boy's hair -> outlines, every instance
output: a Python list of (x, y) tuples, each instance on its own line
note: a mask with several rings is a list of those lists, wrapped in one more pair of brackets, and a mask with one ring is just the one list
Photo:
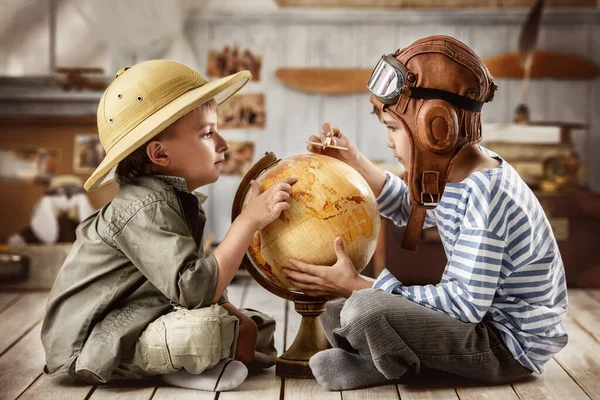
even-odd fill
[(380, 109), (376, 106), (373, 106), (373, 110), (372, 110), (371, 114), (374, 114), (382, 124), (383, 122), (382, 117)]
[[(132, 183), (136, 178), (156, 174), (153, 163), (149, 158), (146, 152), (147, 145), (153, 140), (161, 140), (173, 138), (176, 134), (175, 125), (183, 118), (183, 116), (158, 134), (138, 148), (124, 159), (118, 163), (115, 174), (115, 181), (121, 186), (126, 183)], [(196, 109), (210, 111), (217, 111), (217, 102), (213, 99), (210, 100), (198, 106)]]

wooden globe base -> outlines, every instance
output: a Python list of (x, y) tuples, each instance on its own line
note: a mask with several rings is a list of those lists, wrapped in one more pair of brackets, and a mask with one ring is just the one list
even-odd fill
[(295, 310), (302, 315), (302, 319), (300, 327), (294, 341), (287, 351), (278, 358), (276, 362), (276, 375), (282, 377), (309, 379), (314, 378), (311, 370), (308, 364), (308, 360), (316, 353), (330, 347), (329, 343), (325, 335), (320, 321), (318, 317), (325, 309), (325, 301), (307, 301), (293, 300), (295, 305)]

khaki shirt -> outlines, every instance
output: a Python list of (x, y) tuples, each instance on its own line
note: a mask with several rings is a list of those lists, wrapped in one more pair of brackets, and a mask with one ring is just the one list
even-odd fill
[[(124, 184), (114, 200), (83, 221), (77, 228), (77, 238), (57, 277), (50, 295), (42, 329), (42, 341), (46, 354), (45, 372), (51, 374), (68, 373), (73, 377), (97, 383), (119, 378), (117, 365), (132, 361), (136, 341), (148, 324), (172, 310), (174, 305), (192, 309), (210, 306), (217, 285), (218, 265), (214, 256), (204, 257), (202, 246), (202, 233), (206, 219), (201, 206), (207, 196), (187, 193), (185, 182), (181, 177), (147, 176), (136, 180), (135, 184)], [(184, 214), (183, 200), (198, 210), (196, 221), (188, 221)], [(190, 230), (193, 225), (197, 233), (195, 237)], [(227, 302), (226, 297), (221, 297), (219, 304)]]

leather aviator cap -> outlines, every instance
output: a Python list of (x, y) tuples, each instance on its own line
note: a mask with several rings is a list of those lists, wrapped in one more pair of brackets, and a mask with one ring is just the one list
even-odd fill
[(409, 188), (412, 208), (402, 243), (403, 248), (415, 251), (419, 240), (425, 217), (426, 210), (436, 208), (443, 193), (450, 169), (456, 157), (463, 148), (481, 141), (481, 127), (480, 112), (463, 109), (438, 98), (424, 99), (409, 97), (411, 88), (423, 88), (438, 89), (482, 102), (492, 101), (496, 87), (492, 77), (480, 58), (466, 45), (452, 37), (437, 35), (418, 40), (409, 46), (396, 52), (395, 58), (407, 67), (408, 71), (406, 78), (405, 87), (396, 104), (384, 105), (372, 94), (370, 102), (382, 111), (388, 112), (403, 122), (411, 137), (411, 165), (406, 166), (407, 172), (405, 178)]

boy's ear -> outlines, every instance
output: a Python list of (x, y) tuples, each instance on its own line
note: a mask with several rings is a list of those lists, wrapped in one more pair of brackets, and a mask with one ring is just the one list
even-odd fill
[(164, 143), (158, 140), (152, 140), (147, 144), (146, 149), (146, 153), (151, 162), (160, 166), (166, 166), (170, 163), (170, 159), (163, 145)]

